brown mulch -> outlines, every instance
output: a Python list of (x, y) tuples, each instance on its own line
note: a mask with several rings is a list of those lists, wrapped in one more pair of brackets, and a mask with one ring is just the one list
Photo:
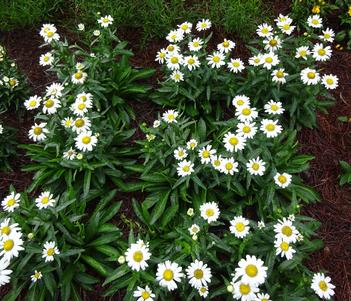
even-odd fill
[[(304, 176), (306, 183), (316, 189), (321, 194), (321, 203), (304, 207), (303, 213), (321, 221), (322, 225), (318, 233), (325, 243), (325, 248), (313, 254), (313, 256), (307, 263), (310, 268), (315, 271), (322, 269), (327, 270), (337, 288), (335, 300), (340, 301), (351, 301), (351, 194), (350, 187), (340, 187), (338, 183), (338, 177), (340, 173), (339, 160), (344, 160), (351, 163), (351, 123), (345, 124), (338, 121), (337, 117), (343, 115), (351, 116), (351, 76), (349, 72), (351, 68), (351, 52), (336, 52), (330, 65), (329, 63), (330, 72), (339, 76), (340, 80), (340, 87), (334, 94), (336, 98), (336, 105), (329, 110), (329, 115), (318, 115), (318, 128), (313, 130), (305, 129), (299, 133), (300, 152), (314, 155), (316, 159), (311, 164), (311, 168)], [(41, 92), (48, 83), (52, 82), (53, 78), (45, 76), (43, 68), (38, 65), (38, 57), (47, 50), (37, 48), (41, 44), (41, 40), (36, 29), (27, 29), (25, 30), (17, 30), (2, 35), (0, 41), (8, 50), (11, 57), (16, 59), (21, 70), (28, 76), (30, 84), (33, 88), (33, 94)], [(131, 41), (130, 45), (136, 54), (132, 59), (133, 64), (140, 67), (155, 67), (154, 57), (157, 50), (163, 45), (161, 41), (152, 44), (146, 49), (140, 49), (139, 38), (136, 32), (125, 30), (119, 37)], [(21, 167), (29, 161), (21, 155), (14, 164), (14, 172), (6, 173), (0, 173), (0, 195), (7, 192), (7, 187), (12, 183), (19, 191), (30, 183), (31, 179), (29, 175), (20, 171)], [(25, 116), (19, 120), (15, 114), (6, 114), (5, 118), (8, 123), (18, 128), (18, 138), (21, 143), (26, 143), (27, 132), (32, 122), (31, 116)], [(133, 107), (137, 115), (138, 122), (144, 121), (150, 124), (155, 117), (156, 107), (151, 103), (134, 102)], [(99, 287), (95, 292), (91, 294), (85, 293), (84, 300), (101, 300)], [(129, 208), (123, 208), (127, 219), (133, 214)], [(121, 300), (119, 295), (105, 300)], [(157, 73), (152, 80), (157, 80), (161, 74)], [(140, 130), (136, 138), (141, 138)], [(131, 197), (120, 195), (123, 199)], [(5, 291), (0, 288), (0, 295)]]

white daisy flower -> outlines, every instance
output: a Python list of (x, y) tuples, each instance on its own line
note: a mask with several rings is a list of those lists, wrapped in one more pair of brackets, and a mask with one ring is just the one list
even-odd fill
[(264, 283), (267, 276), (267, 272), (268, 268), (265, 266), (263, 261), (255, 256), (246, 255), (245, 259), (243, 258), (239, 261), (238, 266), (239, 267), (235, 269), (235, 278), (237, 278), (241, 277), (241, 281), (242, 281), (249, 284), (254, 286), (258, 286)]
[(244, 95), (238, 95), (234, 97), (232, 101), (233, 106), (235, 106), (237, 108), (250, 106), (250, 98)]
[(16, 232), (20, 232), (21, 230), (18, 224), (16, 223), (10, 224), (10, 218), (7, 218), (3, 220), (0, 225), (0, 240), (2, 236), (5, 235), (9, 236), (12, 233)]
[(42, 192), (38, 198), (36, 198), (35, 202), (37, 207), (41, 210), (41, 209), (45, 209), (49, 207), (53, 207), (55, 205), (56, 201), (52, 194), (48, 191), (44, 191), (46, 192)]
[(304, 58), (302, 59), (307, 60), (307, 55), (308, 57), (311, 53), (308, 46), (302, 46), (296, 49), (295, 59), (296, 58)]
[(257, 175), (262, 176), (264, 173), (266, 169), (265, 166), (266, 163), (258, 157), (255, 159), (251, 159), (246, 165), (248, 172), (252, 175)]
[(31, 96), (29, 99), (25, 100), (24, 104), (27, 110), (31, 110), (35, 109), (39, 107), (42, 100), (42, 98), (36, 95), (35, 96)]
[(267, 37), (273, 35), (273, 30), (272, 26), (271, 26), (266, 23), (262, 23), (264, 24), (259, 25), (257, 30), (256, 31), (257, 35), (261, 37)]
[(180, 162), (179, 161), (177, 168), (177, 174), (182, 177), (187, 176), (193, 173), (194, 171), (194, 164), (190, 161), (184, 160)]
[(155, 294), (153, 294), (151, 289), (147, 286), (144, 288), (142, 288), (138, 286), (136, 290), (133, 292), (133, 296), (138, 299), (136, 300), (139, 301), (153, 301), (155, 297)]
[(249, 224), (249, 220), (246, 219), (241, 216), (237, 216), (232, 220), (230, 222), (230, 227), (229, 229), (231, 233), (235, 235), (235, 237), (239, 238), (243, 238), (247, 236), (249, 233), (250, 228)]
[(193, 25), (189, 22), (183, 22), (183, 23), (178, 25), (179, 31), (180, 29), (183, 33), (187, 34), (191, 32), (192, 28)]
[(174, 70), (170, 76), (171, 79), (175, 82), (179, 82), (184, 80), (184, 74), (178, 70), (175, 70), (175, 72)]
[(233, 295), (234, 299), (244, 301), (253, 301), (256, 296), (256, 294), (259, 290), (260, 289), (256, 286), (251, 285), (242, 281), (239, 281), (235, 283), (232, 283), (234, 289), (233, 290)]
[(188, 43), (188, 47), (190, 51), (198, 51), (202, 48), (203, 44), (203, 40), (199, 38), (196, 38), (194, 39)]
[(257, 128), (255, 123), (246, 122), (242, 123), (238, 123), (236, 133), (242, 136), (246, 139), (250, 139), (254, 137), (257, 131)]
[(11, 279), (9, 275), (12, 273), (12, 270), (8, 270), (7, 268), (10, 264), (10, 261), (6, 260), (4, 259), (6, 258), (1, 258), (0, 261), (0, 287), (5, 285), (9, 283)]
[(243, 106), (241, 107), (236, 109), (236, 113), (235, 114), (240, 122), (250, 122), (257, 118), (258, 114), (256, 108), (250, 108), (250, 106)]
[(76, 96), (76, 97), (75, 101), (78, 102), (85, 102), (91, 104), (92, 104), (93, 100), (93, 97), (91, 93), (87, 93), (84, 92), (80, 93)]
[(195, 235), (200, 232), (200, 227), (196, 224), (192, 224), (194, 225), (190, 225), (192, 226), (188, 228), (188, 230), (190, 234), (191, 235)]
[(199, 288), (198, 291), (199, 295), (204, 298), (205, 298), (207, 297), (209, 293), (208, 288), (207, 286), (203, 286)]
[(210, 55), (206, 58), (208, 62), (208, 66), (209, 64), (211, 68), (217, 68), (217, 69), (224, 65), (225, 65), (225, 60), (224, 62), (225, 56), (222, 52), (215, 52), (211, 55)]
[(246, 138), (242, 136), (239, 134), (234, 134), (230, 132), (226, 133), (223, 139), (223, 143), (227, 151), (232, 152), (236, 152), (244, 149), (246, 144)]
[(270, 295), (268, 294), (264, 294), (258, 293), (256, 299), (253, 300), (256, 301), (273, 301), (270, 299)]
[(40, 35), (45, 39), (43, 40), (47, 43), (51, 43), (53, 41), (58, 41), (60, 37), (57, 32), (57, 30), (55, 26), (51, 24), (43, 24), (43, 25), (40, 31)]
[(30, 275), (32, 276), (30, 277), (32, 282), (35, 283), (42, 278), (43, 275), (42, 274), (40, 271), (35, 270), (34, 274)]
[(49, 133), (48, 129), (45, 128), (46, 124), (47, 123), (41, 123), (39, 124), (35, 123), (31, 128), (29, 131), (28, 136), (29, 134), (29, 138), (36, 142), (38, 141), (38, 142), (42, 141), (46, 138), (46, 134)]
[(74, 160), (76, 158), (77, 154), (77, 152), (71, 147), (69, 150), (64, 152), (63, 154), (63, 158), (67, 160)]
[(199, 289), (204, 286), (207, 287), (207, 284), (211, 282), (212, 275), (211, 273), (211, 269), (205, 264), (203, 262), (196, 259), (186, 270), (188, 279), (189, 279), (189, 283), (193, 288), (198, 289)]
[(87, 73), (84, 72), (80, 70), (77, 70), (71, 77), (71, 79), (72, 83), (77, 84), (83, 84), (85, 81), (87, 77)]
[(307, 20), (308, 26), (312, 27), (313, 28), (321, 28), (323, 27), (322, 20), (319, 15), (311, 15), (313, 16), (309, 16)]
[(103, 17), (101, 17), (97, 22), (102, 26), (100, 27), (106, 28), (110, 26), (110, 24), (111, 26), (114, 20), (112, 16), (111, 15), (107, 15)]
[(224, 39), (225, 40), (221, 43), (217, 45), (217, 48), (220, 52), (229, 53), (233, 48), (234, 50), (235, 44), (236, 46), (235, 42), (234, 42), (230, 40)]
[(155, 60), (156, 61), (161, 64), (163, 64), (166, 60), (167, 53), (166, 49), (162, 48), (163, 49), (160, 49), (157, 53)]
[(168, 68), (172, 70), (176, 70), (180, 69), (180, 68), (183, 63), (183, 58), (181, 54), (175, 53), (170, 53), (172, 54), (168, 54), (166, 58), (167, 66)]
[(149, 247), (148, 243), (145, 244), (143, 240), (139, 240), (135, 243), (132, 243), (125, 253), (126, 260), (129, 267), (133, 270), (137, 271), (144, 270), (148, 267), (148, 263), (147, 262), (150, 258), (151, 257), (151, 253), (149, 251)]
[(216, 154), (216, 150), (214, 149), (212, 149), (212, 145), (208, 145), (199, 150), (198, 154), (201, 159), (201, 163), (203, 164), (207, 164), (210, 163), (211, 159), (211, 155), (212, 156)]
[(174, 44), (171, 44), (166, 47), (166, 51), (167, 55), (169, 55), (179, 53), (180, 49), (180, 47), (179, 46)]
[(185, 159), (188, 155), (186, 151), (183, 147), (179, 147), (175, 150), (174, 151), (174, 156), (177, 160), (181, 160)]
[(271, 100), (266, 104), (264, 105), (264, 109), (266, 113), (273, 115), (278, 115), (282, 114), (285, 110), (282, 106), (282, 104), (281, 102), (277, 102), (273, 100)]
[(176, 43), (182, 41), (184, 38), (184, 32), (181, 30), (171, 30), (167, 36), (166, 38), (169, 42), (174, 43)]
[(284, 84), (286, 83), (286, 78), (288, 75), (288, 73), (284, 72), (286, 70), (283, 68), (279, 68), (281, 69), (274, 70), (271, 74), (273, 83), (274, 82)]
[(239, 166), (238, 162), (235, 162), (234, 158), (224, 158), (221, 163), (222, 163), (220, 169), (221, 172), (227, 174), (232, 175), (236, 172), (239, 172), (238, 167)]
[(206, 19), (203, 19), (196, 24), (196, 29), (199, 31), (203, 31), (208, 29), (211, 28), (212, 24), (210, 20)]
[(60, 252), (56, 245), (57, 244), (53, 241), (46, 241), (44, 244), (44, 246), (42, 252), (42, 258), (45, 259), (45, 262), (50, 262), (54, 260), (54, 256), (60, 254)]
[(92, 103), (87, 101), (75, 101), (71, 107), (71, 109), (75, 115), (82, 116), (88, 112), (88, 110), (92, 108)]
[(184, 275), (182, 272), (182, 268), (176, 263), (168, 260), (163, 263), (159, 263), (157, 268), (156, 279), (159, 282), (160, 286), (165, 287), (170, 291), (177, 289), (177, 282), (179, 283)]
[(280, 13), (278, 17), (274, 20), (277, 24), (278, 25), (282, 23), (286, 23), (291, 24), (293, 20), (287, 15), (284, 15)]
[[(100, 30), (95, 30), (94, 29), (93, 34), (95, 37), (99, 37), (101, 34)], [(91, 57), (95, 57), (95, 54), (91, 53), (90, 55)]]
[(312, 53), (313, 58), (317, 61), (325, 61), (329, 60), (332, 54), (332, 50), (330, 46), (325, 46), (324, 48), (324, 45), (320, 43), (316, 43), (313, 48)]
[(176, 118), (180, 115), (179, 114), (177, 111), (173, 110), (169, 110), (164, 113), (163, 112), (162, 119), (167, 123), (177, 123), (177, 122)]
[(46, 87), (46, 94), (47, 96), (51, 96), (55, 98), (58, 98), (62, 96), (62, 91), (64, 90), (64, 86), (62, 84), (58, 83), (52, 83), (50, 86)]
[(314, 69), (309, 68), (305, 68), (300, 72), (300, 76), (303, 83), (307, 85), (314, 85), (318, 84), (320, 80), (320, 76), (318, 72)]
[(11, 192), (2, 202), (1, 204), (3, 208), (4, 211), (9, 212), (14, 212), (15, 208), (19, 207), (20, 199), (20, 195), (19, 193)]
[(85, 25), (82, 23), (81, 23), (77, 25), (78, 30), (80, 31), (84, 31), (85, 29)]
[(269, 138), (274, 138), (278, 136), (282, 131), (282, 126), (278, 124), (278, 120), (263, 119), (261, 122), (261, 125), (260, 130)]
[(183, 63), (189, 70), (190, 71), (194, 70), (200, 66), (200, 62), (197, 56), (193, 55), (192, 56), (188, 56), (184, 57), (184, 59)]
[(2, 125), (0, 123), (0, 134), (3, 134), (4, 129)]
[(271, 52), (270, 53), (264, 54), (262, 56), (263, 67), (269, 70), (274, 66), (278, 65), (280, 61), (277, 55)]
[(198, 144), (197, 140), (193, 139), (192, 139), (188, 141), (187, 144), (187, 149), (190, 150), (194, 150), (196, 148)]
[(39, 64), (42, 66), (51, 66), (54, 60), (54, 57), (52, 53), (51, 52), (47, 52), (47, 53), (41, 55), (39, 59)]
[(295, 29), (297, 27), (292, 25), (288, 22), (283, 22), (278, 25), (278, 26), (280, 30), (284, 33), (288, 35), (292, 35), (291, 34)]
[(209, 223), (215, 222), (218, 220), (220, 213), (217, 203), (213, 202), (209, 202), (202, 204), (200, 207), (200, 211), (201, 217), (207, 221)]
[(273, 52), (281, 48), (282, 47), (282, 43), (280, 38), (277, 36), (269, 36), (268, 38), (263, 41), (264, 47), (265, 49), (271, 52)]
[(287, 242), (280, 238), (279, 238), (275, 241), (276, 255), (280, 255), (280, 257), (286, 257), (287, 260), (289, 260), (293, 258), (293, 254), (296, 253), (296, 250), (292, 248), (292, 247), (289, 242)]
[(219, 155), (212, 155), (211, 158), (211, 164), (215, 170), (221, 171), (222, 161), (222, 157)]
[(50, 97), (52, 98), (45, 99), (43, 102), (43, 113), (45, 114), (49, 114), (49, 115), (53, 114), (57, 112), (57, 109), (61, 107), (61, 103), (58, 99), (54, 98)]
[(330, 74), (328, 75), (323, 75), (322, 78), (322, 83), (326, 89), (336, 89), (338, 86), (338, 77), (335, 75)]
[(334, 40), (335, 33), (332, 29), (328, 28), (326, 30), (322, 30), (323, 35), (320, 35), (319, 38), (324, 41), (327, 42), (328, 42), (332, 43)]
[(335, 286), (331, 283), (331, 279), (330, 277), (326, 277), (323, 273), (315, 273), (313, 276), (311, 285), (311, 289), (321, 298), (329, 300), (335, 294), (334, 290)]
[(157, 128), (161, 125), (161, 121), (159, 120), (155, 120), (153, 123), (153, 128)]
[(263, 63), (262, 56), (263, 55), (256, 55), (249, 58), (249, 64), (253, 66), (258, 66), (262, 64)]
[(8, 235), (3, 235), (1, 236), (0, 245), (0, 256), (2, 256), (2, 258), (6, 260), (11, 261), (12, 258), (17, 257), (19, 256), (19, 252), (25, 249), (23, 247), (22, 233), (20, 231), (18, 232), (12, 232)]
[(96, 146), (98, 140), (96, 136), (92, 135), (92, 132), (90, 131), (86, 131), (88, 132), (81, 132), (75, 139), (75, 144), (76, 148), (84, 152), (88, 151), (92, 151), (94, 149), (92, 148)]
[(285, 188), (289, 186), (292, 180), (292, 176), (290, 174), (284, 173), (278, 173), (274, 176), (274, 180), (276, 184), (277, 185), (282, 188)]
[(282, 219), (284, 220), (278, 220), (278, 224), (277, 222), (274, 226), (275, 237), (278, 239), (279, 238), (289, 243), (294, 243), (297, 241), (297, 237), (299, 233), (299, 232), (294, 225), (293, 227), (292, 221), (285, 218)]
[(243, 61), (239, 58), (235, 58), (237, 59), (231, 59), (227, 64), (228, 67), (231, 72), (238, 73), (245, 69)]
[(71, 118), (67, 118), (63, 121), (65, 121), (65, 125), (64, 126), (68, 128), (68, 127), (72, 127), (72, 130), (78, 134), (82, 132), (86, 132), (90, 130), (91, 125), (91, 121), (86, 117), (80, 117), (74, 120)]

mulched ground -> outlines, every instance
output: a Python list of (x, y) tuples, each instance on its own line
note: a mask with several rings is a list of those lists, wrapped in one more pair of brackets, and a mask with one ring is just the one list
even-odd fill
[[(330, 109), (329, 115), (318, 115), (318, 128), (313, 130), (304, 129), (299, 134), (300, 152), (315, 155), (310, 170), (304, 176), (306, 183), (316, 189), (321, 194), (321, 203), (305, 207), (303, 213), (313, 217), (322, 222), (322, 226), (318, 233), (325, 243), (325, 248), (319, 252), (315, 253), (307, 263), (313, 271), (323, 269), (328, 270), (337, 288), (335, 301), (351, 301), (351, 194), (350, 187), (339, 187), (338, 182), (338, 176), (341, 172), (338, 163), (340, 159), (351, 163), (351, 123), (345, 124), (338, 121), (337, 117), (343, 115), (351, 116), (351, 85), (351, 52), (336, 52), (328, 68), (330, 72), (338, 75), (340, 79), (340, 88), (333, 93), (336, 98), (336, 105)], [(0, 41), (8, 50), (11, 57), (16, 59), (20, 68), (28, 77), (34, 93), (40, 93), (46, 85), (55, 79), (51, 76), (46, 76), (43, 69), (38, 64), (39, 55), (46, 50), (38, 48), (41, 43), (37, 29), (28, 29), (24, 30), (17, 30), (0, 36)], [(137, 31), (125, 31), (119, 36), (131, 42), (135, 55), (132, 59), (133, 64), (140, 67), (155, 67), (154, 56), (162, 44), (159, 40), (144, 50), (139, 48)], [(14, 172), (6, 173), (0, 173), (0, 197), (7, 192), (7, 188), (11, 183), (20, 191), (30, 183), (30, 175), (21, 172), (21, 167), (29, 161), (21, 156), (14, 164)], [(26, 115), (19, 119), (16, 115), (10, 113), (0, 118), (18, 129), (18, 140), (23, 143), (27, 143), (27, 132), (32, 122), (32, 116)], [(156, 117), (156, 108), (153, 104), (134, 103), (133, 107), (138, 117), (138, 122), (144, 121), (149, 122)], [(85, 294), (85, 300), (102, 300), (98, 292), (91, 294)], [(121, 300), (119, 295), (104, 300)], [(123, 208), (127, 216), (131, 214), (129, 208)], [(160, 77), (156, 74), (153, 81)], [(0, 289), (0, 296), (5, 291)], [(124, 198), (129, 199), (130, 195)]]

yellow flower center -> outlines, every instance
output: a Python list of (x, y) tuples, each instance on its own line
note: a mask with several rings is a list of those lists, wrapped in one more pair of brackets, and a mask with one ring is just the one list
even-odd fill
[(334, 84), (334, 80), (330, 78), (329, 77), (326, 81), (327, 84), (330, 85)]
[(260, 59), (259, 58), (255, 58), (254, 61), (257, 65), (260, 61)]
[(49, 248), (47, 251), (47, 255), (49, 256), (53, 256), (55, 253), (55, 252), (54, 248)]
[(16, 201), (16, 200), (12, 198), (13, 199), (11, 199), (7, 201), (7, 206), (10, 207), (14, 205), (15, 205)]
[(262, 28), (261, 32), (264, 34), (268, 34), (269, 33), (269, 29), (266, 27), (264, 28)]
[(190, 171), (190, 167), (187, 165), (185, 166), (183, 166), (182, 170), (185, 172), (189, 172)]
[(75, 126), (78, 128), (83, 127), (85, 125), (85, 121), (82, 119), (77, 119), (75, 122)]
[(141, 251), (137, 251), (135, 252), (134, 252), (133, 256), (133, 260), (136, 262), (141, 262), (143, 259), (143, 253)]
[(307, 54), (306, 50), (301, 50), (300, 52), (300, 56), (305, 57)]
[(252, 165), (252, 169), (256, 171), (260, 168), (260, 165), (257, 163), (253, 163)]
[(274, 131), (275, 129), (275, 125), (273, 124), (267, 124), (269, 125), (265, 125), (267, 126), (265, 127), (267, 131)]
[(291, 236), (293, 231), (292, 231), (291, 227), (287, 226), (284, 226), (282, 229), (282, 233), (286, 236), (290, 237)]
[(252, 264), (249, 264), (245, 269), (246, 274), (251, 277), (255, 277), (258, 273), (258, 270), (256, 266)]
[(319, 55), (322, 56), (326, 55), (326, 50), (324, 49), (319, 49), (318, 52)]
[(213, 59), (214, 62), (216, 63), (220, 62), (220, 57), (218, 56), (214, 56)]
[(244, 223), (240, 222), (239, 222), (237, 223), (236, 223), (235, 227), (238, 232), (242, 232), (245, 230), (245, 226)]
[(201, 287), (200, 290), (200, 292), (204, 294), (204, 293), (208, 292), (207, 291), (206, 287)]
[(241, 295), (248, 295), (251, 291), (251, 289), (249, 285), (245, 284), (240, 284), (239, 290), (240, 290)]
[(176, 40), (177, 36), (178, 35), (173, 34), (171, 37), (172, 40)]
[(204, 274), (202, 270), (200, 269), (196, 269), (194, 272), (194, 277), (197, 279), (202, 279)]
[(249, 108), (245, 108), (242, 110), (242, 114), (246, 116), (249, 116), (251, 114), (251, 110)]
[(11, 239), (7, 240), (6, 240), (3, 245), (4, 252), (5, 251), (11, 251), (13, 249), (14, 245), (14, 241)]
[(163, 278), (167, 281), (169, 281), (173, 280), (174, 274), (172, 270), (168, 269), (166, 269), (163, 274)]
[(194, 47), (199, 47), (200, 45), (201, 44), (197, 41), (193, 42), (193, 44)]
[(183, 150), (179, 150), (178, 155), (179, 157), (183, 157), (184, 155), (184, 151)]
[(49, 57), (48, 56), (44, 56), (43, 60), (46, 62), (50, 61), (49, 60)]
[(197, 146), (196, 145), (195, 143), (190, 143), (190, 148), (193, 149)]
[(186, 24), (182, 24), (181, 27), (181, 29), (185, 31), (186, 30), (188, 29), (188, 25)]
[(284, 76), (284, 72), (279, 70), (279, 71), (276, 72), (276, 76), (279, 78), (283, 78)]
[(84, 95), (83, 95), (79, 98), (83, 101), (86, 101), (87, 99), (88, 98)]
[(285, 252), (289, 250), (289, 243), (283, 241), (280, 245), (280, 247), (284, 252), (285, 250)]
[(78, 105), (78, 109), (80, 110), (84, 110), (86, 107), (87, 106), (83, 103), (82, 103)]
[(172, 121), (172, 120), (176, 119), (175, 118), (174, 114), (169, 114), (167, 118), (168, 118), (168, 120)]
[(53, 38), (54, 33), (50, 31), (47, 32), (47, 37), (51, 38), (52, 36)]
[(233, 164), (229, 162), (225, 164), (226, 171), (227, 169), (228, 171), (233, 169)]
[(83, 76), (82, 72), (76, 72), (74, 75), (75, 78), (77, 79), (81, 79)]
[(174, 51), (175, 47), (173, 45), (169, 45), (167, 48), (168, 51)]
[(29, 106), (31, 107), (35, 107), (37, 105), (37, 101), (36, 100), (32, 100), (29, 102)]
[(109, 21), (109, 18), (104, 18), (103, 21), (105, 23), (109, 23), (110, 19)]
[(42, 134), (42, 128), (40, 127), (35, 127), (33, 131), (35, 135), (39, 135)]
[(327, 291), (328, 288), (327, 283), (323, 280), (322, 279), (319, 283), (319, 288), (323, 291)]
[(278, 177), (278, 181), (283, 184), (287, 182), (287, 178), (283, 175), (281, 175)]
[(221, 163), (220, 160), (214, 160), (213, 164), (216, 166), (220, 166)]
[(332, 37), (331, 36), (329, 33), (325, 33), (324, 36), (324, 38), (328, 39)]
[(251, 132), (251, 130), (250, 126), (244, 126), (243, 128), (243, 132), (247, 134)]
[(313, 19), (312, 22), (312, 24), (317, 25), (319, 24), (319, 21), (317, 19)]
[(240, 106), (244, 104), (244, 100), (240, 99), (238, 100), (237, 101), (237, 105), (239, 105)]
[(35, 272), (34, 276), (37, 280), (38, 279), (41, 277), (41, 274), (38, 272)]
[(177, 57), (172, 57), (171, 60), (172, 65), (173, 64), (177, 64), (179, 61)]
[(208, 150), (204, 150), (202, 154), (202, 157), (205, 158), (209, 158), (210, 156), (210, 152)]
[(239, 142), (239, 140), (235, 137), (233, 137), (229, 139), (229, 143), (234, 146), (236, 146)]
[(271, 110), (273, 111), (277, 111), (279, 109), (278, 105), (274, 104), (271, 105)]
[(17, 82), (15, 79), (10, 79), (9, 82), (10, 86), (15, 86)]
[(48, 99), (45, 103), (45, 106), (48, 108), (50, 108), (54, 106), (54, 101), (52, 99)]
[(5, 226), (1, 228), (1, 232), (4, 236), (5, 233), (5, 235), (9, 235), (11, 231), (10, 227), (9, 226)]
[(267, 57), (265, 60), (266, 63), (272, 63), (273, 62), (273, 58), (271, 57)]
[(145, 300), (146, 300), (150, 297), (150, 293), (146, 291), (143, 291), (141, 295), (141, 297)]
[(316, 75), (314, 72), (309, 72), (308, 71), (307, 76), (309, 79), (313, 79), (317, 76)]
[(210, 208), (208, 209), (207, 209), (205, 213), (206, 213), (206, 216), (211, 217), (214, 215), (214, 210)]
[(88, 136), (86, 136), (82, 138), (83, 145), (84, 144), (89, 144), (91, 142), (91, 138)]
[(229, 44), (230, 45), (228, 41), (226, 41), (222, 43), (223, 47), (227, 48), (228, 46), (229, 48)]
[(240, 64), (238, 61), (234, 61), (232, 64), (233, 66), (237, 68), (238, 66), (239, 68)]
[(207, 26), (207, 24), (205, 23), (201, 23), (201, 27), (204, 28), (208, 27)]
[(276, 39), (273, 39), (269, 41), (269, 45), (273, 47), (276, 46), (277, 46), (278, 42)]
[(195, 63), (195, 60), (192, 58), (191, 57), (188, 61), (188, 65), (189, 64), (191, 65)]
[(281, 27), (285, 30), (286, 30), (290, 29), (290, 25), (289, 24), (285, 24)]
[(42, 198), (41, 203), (43, 204), (47, 204), (49, 202), (49, 198), (46, 196)]

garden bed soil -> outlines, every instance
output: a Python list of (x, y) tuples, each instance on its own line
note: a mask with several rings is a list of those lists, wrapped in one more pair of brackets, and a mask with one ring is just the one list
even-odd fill
[[(335, 52), (332, 62), (328, 64), (327, 70), (340, 77), (340, 87), (333, 93), (336, 98), (336, 105), (330, 109), (328, 115), (318, 114), (318, 129), (304, 129), (299, 134), (300, 152), (314, 155), (315, 159), (311, 164), (311, 168), (303, 176), (307, 185), (314, 187), (321, 194), (321, 202), (314, 205), (310, 205), (303, 208), (303, 213), (308, 215), (320, 221), (322, 225), (318, 232), (325, 245), (324, 249), (316, 253), (308, 260), (307, 264), (314, 272), (323, 269), (328, 271), (336, 287), (336, 301), (351, 301), (351, 194), (350, 187), (340, 187), (338, 183), (338, 177), (340, 173), (339, 160), (344, 160), (351, 163), (351, 123), (342, 123), (337, 120), (337, 116), (346, 115), (351, 116), (351, 74), (351, 52)], [(10, 57), (15, 58), (21, 71), (27, 75), (34, 94), (38, 94), (55, 79), (50, 75), (45, 74), (44, 69), (38, 65), (39, 56), (46, 51), (39, 48), (41, 42), (37, 29), (27, 29), (25, 30), (17, 30), (1, 35), (0, 42), (8, 49)], [(137, 67), (156, 67), (154, 59), (157, 50), (163, 45), (161, 41), (154, 42), (145, 49), (139, 48), (138, 35), (132, 32), (125, 31), (120, 34), (121, 38), (130, 41), (130, 45), (135, 54), (131, 62)], [(0, 198), (7, 193), (9, 184), (14, 185), (19, 192), (31, 182), (30, 174), (25, 173), (20, 170), (28, 161), (27, 157), (19, 156), (13, 164), (14, 172), (0, 173)], [(8, 113), (1, 117), (1, 121), (18, 129), (18, 140), (22, 143), (28, 143), (27, 133), (32, 123), (32, 118), (28, 114), (20, 118), (15, 113)], [(157, 107), (151, 103), (136, 102), (132, 104), (137, 117), (134, 128), (141, 122), (150, 123), (156, 117)], [(121, 211), (128, 218), (133, 217), (130, 201), (132, 196), (142, 199), (142, 195), (119, 194), (119, 199), (125, 200)], [(122, 300), (122, 296), (118, 295), (110, 298), (105, 298), (100, 297), (102, 289), (98, 287), (91, 293), (84, 292), (84, 300)], [(239, 41), (236, 51), (237, 56), (248, 55)], [(154, 85), (161, 75), (157, 73), (152, 79)], [(0, 288), (0, 296), (4, 295), (8, 288)], [(135, 138), (142, 138), (139, 130)], [(219, 35), (220, 40), (225, 35)]]

